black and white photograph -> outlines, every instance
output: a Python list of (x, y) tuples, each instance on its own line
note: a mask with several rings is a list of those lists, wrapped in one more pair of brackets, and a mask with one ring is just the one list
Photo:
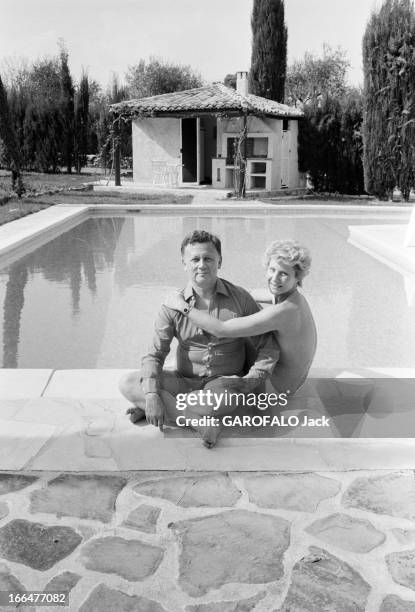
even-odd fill
[(63, 609), (78, 612), (415, 612), (415, 8), (413, 0), (210, 0), (152, 0), (0, 0), (0, 608), (36, 610)]

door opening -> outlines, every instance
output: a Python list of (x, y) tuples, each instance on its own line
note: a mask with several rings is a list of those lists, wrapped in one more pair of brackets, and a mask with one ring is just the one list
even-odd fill
[(182, 169), (183, 173), (182, 178), (183, 182), (197, 182), (197, 118), (184, 118), (182, 121), (182, 162), (183, 166)]

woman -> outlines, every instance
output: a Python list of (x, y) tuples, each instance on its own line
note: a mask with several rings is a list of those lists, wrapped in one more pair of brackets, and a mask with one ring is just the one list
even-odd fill
[(270, 332), (276, 333), (280, 349), (280, 356), (270, 379), (275, 392), (293, 394), (305, 381), (316, 350), (316, 328), (310, 308), (305, 298), (298, 290), (304, 277), (309, 273), (311, 258), (308, 250), (292, 240), (280, 240), (272, 243), (266, 250), (264, 260), (269, 293), (265, 291), (254, 291), (253, 296), (258, 302), (266, 302), (273, 304), (252, 315), (222, 321), (209, 315), (208, 312), (193, 307), (192, 302), (186, 302), (180, 294), (169, 296), (164, 303), (167, 307), (180, 311), (199, 327), (218, 337), (248, 337)]

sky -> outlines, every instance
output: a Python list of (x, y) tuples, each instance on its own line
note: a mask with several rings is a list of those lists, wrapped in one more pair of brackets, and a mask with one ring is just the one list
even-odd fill
[[(183, 64), (190, 64), (206, 82), (222, 81), (226, 74), (249, 69), (251, 52), (251, 33), (250, 22), (253, 0), (88, 0), (0, 0), (0, 71), (5, 69), (5, 63), (18, 64), (21, 58), (31, 60), (58, 54), (58, 39), (64, 40), (69, 53), (69, 63), (74, 79), (79, 79), (83, 69), (105, 88), (115, 72), (123, 82), (126, 70), (142, 58), (147, 59), (152, 55)], [(339, 46), (347, 52), (351, 65), (348, 76), (350, 83), (356, 85), (363, 81), (361, 62), (361, 42), (367, 21), (376, 5), (374, 0), (285, 0), (285, 19), (288, 30), (288, 62), (301, 58), (306, 51), (321, 55), (323, 43), (327, 43), (333, 47)]]

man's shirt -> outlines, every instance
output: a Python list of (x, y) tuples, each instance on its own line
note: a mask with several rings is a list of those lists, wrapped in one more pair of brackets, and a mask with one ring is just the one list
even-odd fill
[[(252, 338), (219, 338), (204, 331), (189, 320), (186, 316), (163, 305), (158, 314), (151, 348), (142, 361), (142, 373), (143, 389), (145, 393), (160, 390), (160, 377), (164, 362), (169, 352), (172, 339), (176, 337), (178, 341), (176, 370), (182, 376), (192, 378), (211, 378), (219, 376), (243, 375), (247, 359), (247, 343), (251, 342), (256, 353), (256, 358), (247, 375), (261, 380), (269, 377), (279, 357), (279, 347), (274, 335), (270, 333)], [(209, 314), (222, 321), (241, 316), (246, 316), (259, 311), (258, 305), (246, 290), (218, 277), (215, 292), (210, 301)], [(183, 292), (184, 299), (190, 303), (195, 299), (193, 287), (189, 283)]]

